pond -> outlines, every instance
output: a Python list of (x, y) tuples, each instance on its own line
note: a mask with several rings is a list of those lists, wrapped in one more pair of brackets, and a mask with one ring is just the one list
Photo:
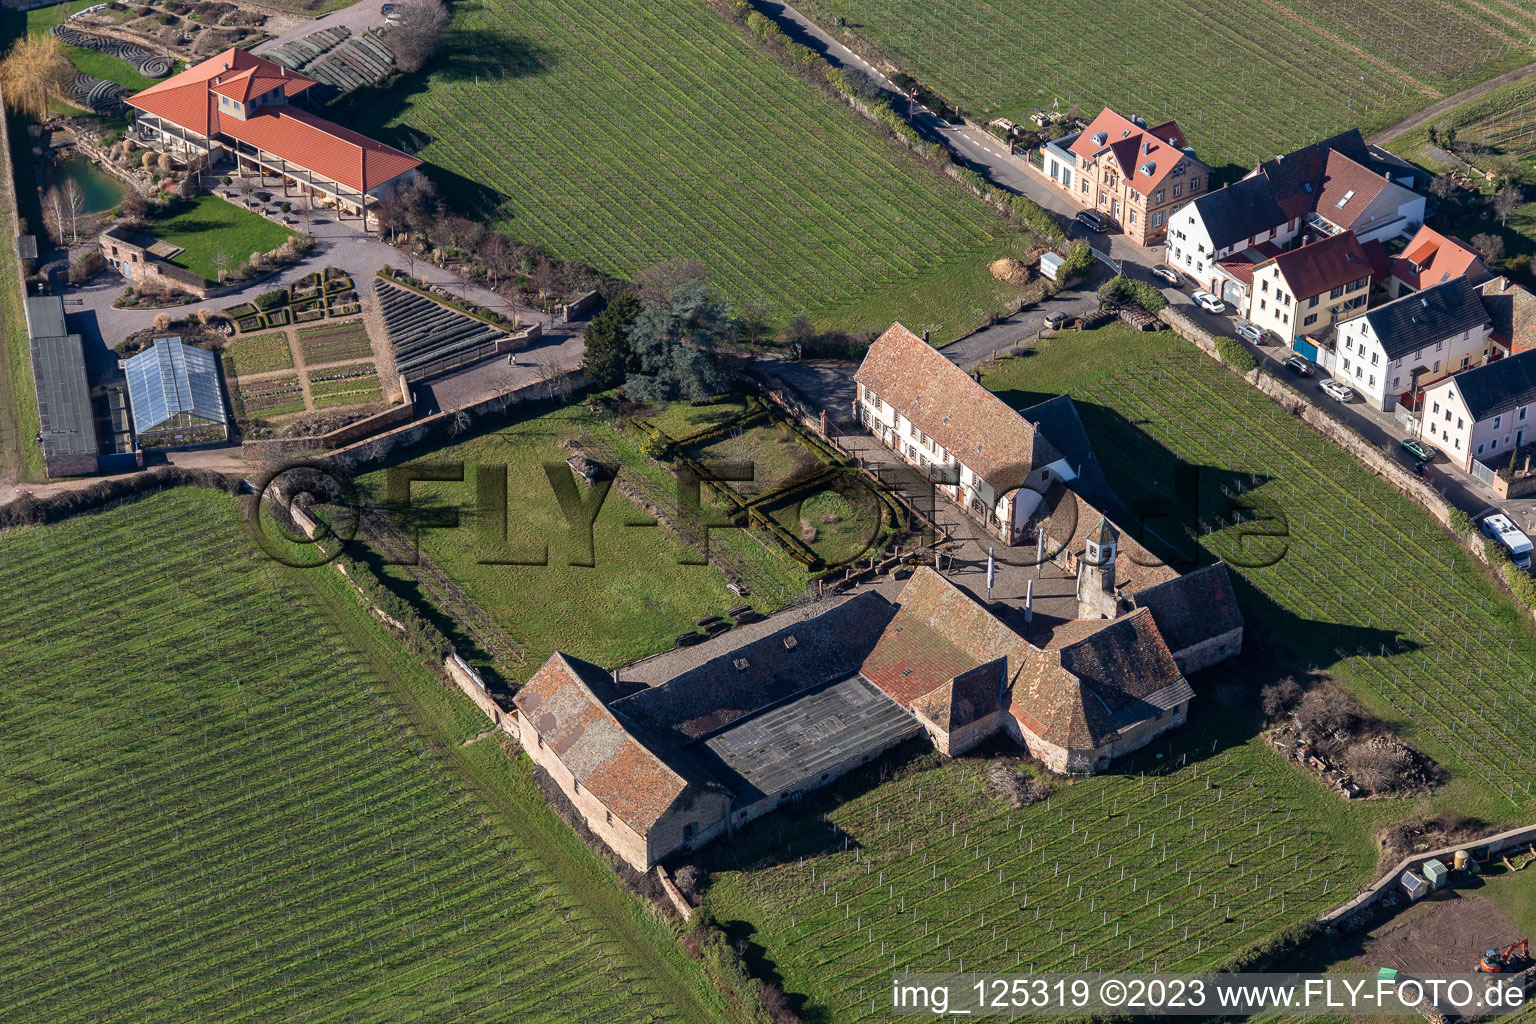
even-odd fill
[(74, 181), (80, 189), (84, 198), (83, 213), (92, 214), (106, 211), (117, 205), (125, 195), (125, 186), (119, 181), (102, 171), (89, 159), (73, 157), (58, 162), (50, 176), (49, 185), (62, 187), (66, 181)]

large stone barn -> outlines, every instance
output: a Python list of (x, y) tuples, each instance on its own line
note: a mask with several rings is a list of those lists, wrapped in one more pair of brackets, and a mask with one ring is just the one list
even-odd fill
[[(1089, 774), (1185, 722), (1193, 692), (1159, 625), (1156, 607), (1139, 607), (1117, 618), (1075, 621), (1056, 628), (1040, 647), (1012, 630), (963, 589), (928, 567), (919, 568), (893, 603), (871, 590), (742, 645), (726, 649), (661, 683), (621, 697), (609, 672), (564, 654), (555, 653), (516, 696), (513, 731), (532, 759), (545, 768), (598, 836), (639, 871), (679, 851), (699, 847), (879, 756), (900, 742), (923, 734), (944, 754), (956, 756), (991, 738), (1007, 735), (1053, 771)], [(1170, 630), (1187, 643), (1196, 630), (1170, 600)], [(1215, 565), (1201, 578), (1220, 588), (1226, 569)]]

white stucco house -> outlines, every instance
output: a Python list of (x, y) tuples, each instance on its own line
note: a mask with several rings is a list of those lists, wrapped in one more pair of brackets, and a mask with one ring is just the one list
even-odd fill
[[(1450, 375), (1485, 363), (1499, 354), (1491, 337), (1494, 325), (1482, 303), (1478, 288), (1465, 278), (1456, 278), (1375, 308), (1339, 324), (1332, 372), (1352, 386), (1375, 408), (1388, 411), (1400, 402), (1412, 403), (1414, 392)], [(1426, 428), (1435, 428), (1434, 439), (1447, 429), (1443, 421), (1436, 423), (1432, 415), (1424, 417)]]
[(856, 412), (860, 422), (884, 445), (935, 482), (936, 488), (1007, 545), (1019, 543), (1029, 520), (1051, 482), (1070, 482), (1077, 475), (1065, 458), (1038, 429), (922, 339), (897, 322), (872, 344), (855, 376), (858, 388)]
[(1501, 460), (1507, 464), (1511, 452), (1516, 452), (1530, 440), (1535, 440), (1536, 408), (1536, 352), (1529, 352), (1481, 365), (1443, 379), (1423, 391), (1424, 412), (1420, 425), (1421, 438), (1446, 453), (1458, 466), (1469, 471), (1474, 458), (1495, 466)]

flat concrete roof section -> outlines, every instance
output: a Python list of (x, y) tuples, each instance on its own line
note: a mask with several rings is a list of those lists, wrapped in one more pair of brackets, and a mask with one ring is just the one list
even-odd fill
[(767, 796), (795, 788), (852, 759), (876, 755), (921, 730), (915, 718), (862, 677), (857, 675), (808, 691), (785, 704), (752, 717), (711, 738), (692, 751), (707, 769), (738, 796), (738, 806), (747, 806)]

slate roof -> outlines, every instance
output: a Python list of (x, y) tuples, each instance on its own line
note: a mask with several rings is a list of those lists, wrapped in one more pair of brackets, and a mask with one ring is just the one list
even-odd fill
[(1362, 315), (1369, 324), (1377, 344), (1381, 346), (1388, 359), (1395, 359), (1462, 332), (1477, 329), (1490, 321), (1488, 311), (1484, 308), (1478, 288), (1466, 278), (1453, 279), (1371, 309)]
[(30, 352), (35, 382), (42, 450), (46, 458), (97, 454), (98, 438), (91, 404), (81, 337), (77, 333), (63, 336), (33, 336), (30, 340)]
[(863, 678), (857, 675), (798, 694), (794, 700), (746, 719), (689, 750), (702, 766), (736, 796), (738, 807), (750, 805), (764, 797), (819, 781), (819, 776), (859, 756), (879, 752), (922, 731), (915, 718)]
[(1103, 509), (1113, 518), (1128, 518), (1122, 514), (1123, 507), (1104, 474), (1072, 399), (1069, 395), (1062, 395), (1022, 410), (1020, 414), (1040, 431), (1067, 462), (1076, 475), (1071, 484), (1072, 489), (1096, 507)]
[(675, 735), (680, 742), (702, 739), (806, 689), (854, 675), (898, 609), (875, 592), (865, 592), (818, 616), (788, 626), (680, 674), (669, 681), (614, 702), (611, 709), (626, 719)]
[(1002, 494), (1021, 486), (1033, 468), (1058, 461), (1062, 456), (1041, 431), (919, 337), (897, 322), (874, 341), (854, 377)]
[(1122, 176), (1133, 189), (1143, 195), (1148, 195), (1167, 179), (1173, 168), (1186, 158), (1199, 164), (1198, 159), (1183, 151), (1188, 144), (1184, 134), (1175, 121), (1170, 120), (1149, 128), (1142, 127), (1106, 107), (1076, 139), (1070, 146), (1072, 153), (1091, 160), (1108, 148), (1113, 153)]
[(1142, 591), (1133, 597), (1136, 604), (1149, 610), (1168, 647), (1175, 653), (1242, 627), (1243, 621), (1227, 567), (1221, 562)]
[(1487, 363), (1459, 373), (1448, 379), (1450, 384), (1459, 391), (1474, 422), (1484, 420), (1518, 406), (1536, 403), (1536, 350)]
[(1211, 237), (1213, 247), (1218, 250), (1241, 243), (1257, 235), (1264, 234), (1288, 220), (1275, 196), (1268, 177), (1261, 175), (1244, 179), (1193, 200), (1192, 204)]
[(1369, 258), (1352, 232), (1346, 231), (1283, 253), (1259, 266), (1258, 270), (1271, 263), (1276, 265), (1297, 303), (1372, 274)]
[(1315, 208), (1322, 178), (1331, 152), (1338, 152), (1358, 163), (1369, 165), (1372, 159), (1358, 128), (1344, 132), (1259, 164), (1255, 173), (1266, 177), (1287, 220), (1299, 217)]
[(201, 62), (175, 76), (127, 98), (126, 103), (210, 138), (222, 134), (257, 147), (358, 192), (368, 192), (422, 164), (420, 160), (290, 104), (261, 103), (244, 119), (219, 112), (218, 95), (245, 101), (279, 87), (290, 100), (317, 83), (274, 62), (238, 49), (230, 49)]
[(1493, 338), (1516, 354), (1536, 348), (1536, 294), (1504, 277), (1499, 277), (1480, 286), (1483, 303), (1494, 325)]
[(576, 780), (619, 819), (643, 836), (687, 790), (690, 782), (638, 738), (597, 698), (596, 691), (608, 683), (608, 674), (597, 666), (557, 651), (513, 697), (517, 707)]

